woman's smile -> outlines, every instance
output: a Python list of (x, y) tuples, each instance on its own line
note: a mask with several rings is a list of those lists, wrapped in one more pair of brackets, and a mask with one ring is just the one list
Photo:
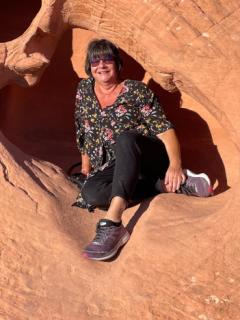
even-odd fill
[(102, 62), (96, 67), (91, 67), (92, 76), (93, 76), (96, 81), (97, 82), (101, 83), (110, 82), (116, 82), (118, 75), (117, 75), (115, 63), (114, 63), (110, 65), (106, 65)]

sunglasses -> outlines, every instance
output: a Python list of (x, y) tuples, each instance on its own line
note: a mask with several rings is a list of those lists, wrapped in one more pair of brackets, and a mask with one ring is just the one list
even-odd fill
[(104, 62), (106, 64), (113, 64), (115, 60), (113, 55), (104, 55), (106, 56), (95, 57), (97, 58), (92, 58), (90, 61), (91, 67), (97, 67), (99, 65), (100, 61)]

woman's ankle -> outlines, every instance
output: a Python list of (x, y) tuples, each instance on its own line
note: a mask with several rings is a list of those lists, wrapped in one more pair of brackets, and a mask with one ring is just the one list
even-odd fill
[(107, 213), (104, 218), (105, 219), (112, 221), (116, 223), (118, 223), (122, 221), (122, 211), (121, 213), (119, 212), (120, 213), (113, 212), (115, 213), (108, 212)]
[(109, 208), (105, 216), (105, 218), (114, 222), (121, 222), (122, 218), (123, 211), (126, 209), (127, 205), (127, 201), (124, 199), (118, 196), (112, 198)]

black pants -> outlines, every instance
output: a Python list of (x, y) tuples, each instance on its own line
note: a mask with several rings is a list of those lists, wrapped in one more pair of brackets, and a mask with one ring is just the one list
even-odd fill
[(163, 179), (169, 164), (169, 160), (167, 154), (164, 144), (156, 137), (147, 137), (140, 134), (136, 131), (128, 131), (121, 134), (118, 138), (115, 145), (116, 159), (111, 165), (103, 170), (98, 172), (87, 180), (81, 192), (83, 198), (87, 203), (100, 208), (108, 208), (111, 200), (114, 196), (119, 196), (128, 201), (139, 201), (147, 197), (157, 194), (155, 186), (159, 178)]

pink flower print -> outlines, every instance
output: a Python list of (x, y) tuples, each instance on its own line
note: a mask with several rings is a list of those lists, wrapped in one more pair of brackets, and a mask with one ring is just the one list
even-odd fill
[(143, 105), (145, 106), (141, 109), (144, 116), (148, 116), (151, 112), (151, 108), (150, 105)]
[(99, 153), (99, 157), (102, 157), (103, 153), (103, 149), (101, 147), (98, 151)]
[(125, 93), (129, 91), (129, 88), (125, 85), (123, 85), (123, 87), (121, 91), (121, 94)]
[(80, 91), (77, 91), (76, 98), (77, 101), (81, 101), (82, 99), (82, 97), (80, 93), (78, 92)]
[(86, 132), (90, 131), (90, 127), (91, 128), (88, 120), (85, 120), (84, 123), (85, 132)]
[(127, 111), (127, 110), (123, 105), (119, 105), (116, 109), (116, 113), (118, 117), (120, 117), (126, 113)]
[(111, 129), (107, 128), (106, 127), (104, 134), (104, 140), (107, 141), (114, 139), (113, 138), (113, 131)]
[(113, 126), (114, 127), (116, 123), (114, 120), (112, 121), (111, 122), (111, 126)]

